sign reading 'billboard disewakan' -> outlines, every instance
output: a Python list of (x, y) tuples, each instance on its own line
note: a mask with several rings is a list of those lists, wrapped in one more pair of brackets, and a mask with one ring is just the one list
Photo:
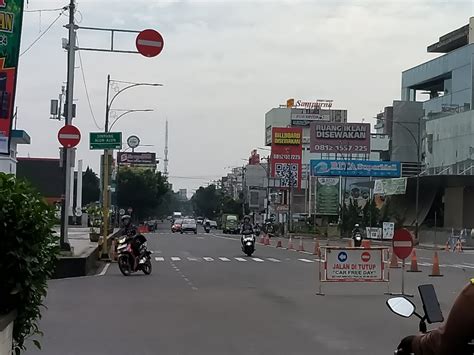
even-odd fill
[(370, 154), (370, 124), (362, 123), (334, 123), (312, 122), (310, 126), (310, 151), (313, 153), (353, 153)]
[(302, 128), (273, 127), (272, 130), (271, 166), (272, 177), (278, 177), (281, 181), (281, 187), (285, 188), (292, 187), (301, 188), (302, 162)]

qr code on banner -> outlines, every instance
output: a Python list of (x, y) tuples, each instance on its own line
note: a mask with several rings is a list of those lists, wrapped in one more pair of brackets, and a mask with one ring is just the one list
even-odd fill
[[(286, 187), (290, 186), (294, 187), (298, 187), (298, 164), (277, 163), (275, 166), (275, 176), (281, 178), (281, 187)], [(289, 184), (291, 180), (291, 185)]]

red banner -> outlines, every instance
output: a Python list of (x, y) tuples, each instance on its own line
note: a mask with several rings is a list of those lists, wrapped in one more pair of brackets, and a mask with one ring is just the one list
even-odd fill
[(281, 179), (281, 187), (286, 188), (290, 186), (297, 188), (301, 188), (302, 162), (302, 128), (294, 128), (272, 127), (272, 134), (271, 167), (272, 177), (276, 177)]

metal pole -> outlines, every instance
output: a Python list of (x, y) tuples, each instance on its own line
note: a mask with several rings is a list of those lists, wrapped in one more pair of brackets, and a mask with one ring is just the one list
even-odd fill
[(292, 189), (292, 178), (291, 167), (289, 163), (288, 165), (288, 233), (292, 232), (291, 231), (291, 222), (292, 218), (291, 205), (291, 201), (292, 193), (291, 195)]
[(405, 270), (405, 259), (402, 259), (402, 270), (401, 287), (401, 294), (404, 295), (405, 295), (405, 284), (404, 280)]
[[(103, 158), (103, 179), (102, 196), (103, 218), (103, 237), (102, 254), (102, 258), (108, 258), (107, 242), (108, 228), (109, 207), (108, 204), (109, 200), (108, 195), (108, 190), (109, 180), (108, 182), (109, 173), (108, 169), (109, 165), (108, 161), (109, 153), (105, 148)], [(110, 73), (107, 77), (106, 100), (105, 121), (104, 130), (106, 134), (109, 129), (109, 118), (110, 108), (109, 103), (110, 81)]]
[(437, 247), (437, 211), (435, 211), (434, 216), (435, 223), (434, 228), (435, 226), (434, 231), (434, 240), (435, 250)]
[(417, 152), (417, 166), (418, 164), (416, 179), (416, 196), (415, 209), (416, 213), (415, 228), (415, 237), (417, 242), (419, 242), (419, 182), (421, 166), (420, 152), (420, 148), (421, 126), (421, 118), (418, 123), (418, 131)]
[(268, 156), (267, 159), (267, 167), (266, 171), (267, 179), (266, 198), (267, 202), (266, 204), (265, 219), (264, 223), (265, 222), (269, 219), (269, 213), (270, 195), (270, 188), (269, 184), (270, 180), (270, 156)]
[[(76, 209), (78, 209), (82, 208), (82, 176), (83, 160), (78, 160), (78, 170), (77, 174), (76, 193)], [(79, 217), (79, 220), (82, 221), (82, 217)]]
[[(67, 112), (65, 116), (65, 125), (72, 124), (73, 104), (74, 72), (75, 68), (75, 52), (76, 38), (74, 17), (75, 7), (75, 0), (70, 0), (69, 9), (69, 22), (67, 26), (69, 32), (67, 56), (67, 81), (66, 102)], [(60, 245), (61, 250), (70, 251), (70, 247), (68, 237), (68, 227), (70, 203), (71, 185), (70, 187), (71, 163), (71, 149), (63, 148), (64, 189), (64, 192), (61, 215)]]

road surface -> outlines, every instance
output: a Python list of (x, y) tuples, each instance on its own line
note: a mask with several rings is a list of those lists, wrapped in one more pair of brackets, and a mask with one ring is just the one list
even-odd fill
[[(223, 235), (216, 232), (209, 234), (171, 234), (166, 228), (147, 235), (149, 248), (154, 251), (152, 275), (135, 274), (129, 277), (122, 277), (115, 262), (104, 269), (102, 275), (50, 281), (45, 310), (40, 325), (45, 334), (41, 340), (44, 351), (38, 352), (30, 342), (28, 354), (68, 355), (183, 354), (370, 354), (390, 354), (403, 336), (417, 332), (418, 322), (414, 319), (402, 319), (391, 313), (385, 306), (387, 284), (324, 284), (325, 297), (316, 295), (318, 284), (317, 274), (318, 264), (313, 255), (258, 245), (253, 257), (245, 257), (240, 250), (238, 236)], [(407, 290), (415, 294), (414, 303), (419, 304), (415, 286), (422, 283), (435, 283), (445, 316), (456, 293), (473, 273), (472, 268), (444, 267), (442, 278), (429, 278), (429, 265), (421, 266), (422, 272), (406, 274)], [(472, 254), (455, 255), (442, 253), (441, 258), (449, 259), (450, 266), (472, 262)], [(400, 290), (400, 270), (392, 270), (391, 290)], [(420, 258), (430, 258), (432, 251), (419, 251)]]

